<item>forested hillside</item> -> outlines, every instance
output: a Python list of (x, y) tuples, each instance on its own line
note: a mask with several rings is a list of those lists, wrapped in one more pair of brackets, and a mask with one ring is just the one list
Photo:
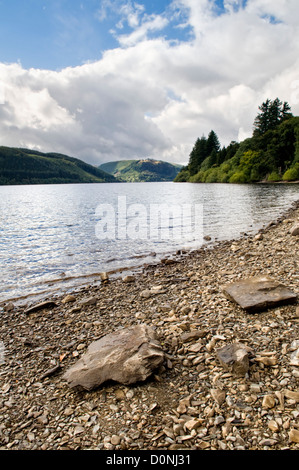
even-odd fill
[(78, 159), (55, 153), (44, 153), (32, 150), (4, 147), (0, 147), (0, 185), (29, 184), (74, 183), (92, 183), (113, 182), (117, 181), (112, 175), (108, 174), (101, 170)]
[(277, 97), (274, 101), (268, 99), (259, 108), (260, 112), (254, 120), (252, 137), (245, 140), (240, 143), (233, 141), (226, 147), (221, 146), (216, 133), (212, 130), (207, 138), (203, 136), (197, 139), (189, 157), (189, 164), (182, 169), (174, 181), (181, 182), (186, 181), (191, 182), (218, 183), (251, 183), (264, 181), (268, 182), (283, 181), (294, 181), (299, 180), (299, 117), (294, 117), (287, 102), (282, 103)]

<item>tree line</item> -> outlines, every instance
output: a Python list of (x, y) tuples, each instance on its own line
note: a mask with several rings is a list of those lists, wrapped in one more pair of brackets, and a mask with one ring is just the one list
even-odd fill
[(212, 129), (207, 138), (203, 136), (197, 139), (190, 153), (188, 165), (182, 168), (175, 181), (182, 181), (212, 183), (216, 182), (223, 183), (250, 183), (264, 181), (290, 181), (299, 180), (299, 117), (294, 117), (288, 102), (282, 102), (277, 97), (274, 101), (267, 99), (259, 108), (259, 112), (254, 120), (252, 137), (247, 139), (240, 143), (233, 141), (226, 147), (221, 147), (217, 134)]

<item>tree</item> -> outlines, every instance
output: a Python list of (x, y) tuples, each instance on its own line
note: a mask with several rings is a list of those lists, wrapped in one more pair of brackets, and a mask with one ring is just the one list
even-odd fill
[(207, 140), (205, 136), (201, 136), (203, 137), (197, 139), (191, 152), (190, 155), (188, 167), (191, 176), (194, 175), (199, 171), (201, 163), (203, 162), (208, 155), (207, 150)]
[(207, 143), (207, 154), (208, 156), (211, 155), (214, 150), (218, 153), (220, 150), (220, 144), (218, 138), (216, 134), (213, 130), (211, 130), (208, 136)]
[(291, 109), (287, 102), (282, 103), (277, 97), (274, 101), (267, 99), (259, 108), (260, 112), (256, 117), (254, 121), (254, 127), (253, 136), (258, 136), (263, 134), (270, 130), (274, 130), (278, 125), (287, 119), (293, 116), (290, 111)]

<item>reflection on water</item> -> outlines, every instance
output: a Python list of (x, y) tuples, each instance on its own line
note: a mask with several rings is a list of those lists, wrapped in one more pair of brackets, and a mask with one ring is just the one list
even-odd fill
[[(253, 233), (283, 213), (295, 201), (299, 199), (298, 185), (242, 185), (171, 183), (121, 183), (115, 184), (44, 185), (12, 186), (0, 186), (0, 251), (1, 285), (0, 302), (32, 293), (53, 291), (62, 285), (72, 286), (90, 282), (95, 274), (122, 268), (128, 268), (158, 259), (166, 253), (170, 253), (182, 248), (198, 248), (201, 244), (203, 234), (218, 240), (237, 238), (242, 232)], [(130, 211), (133, 205), (141, 210), (135, 229), (141, 234), (143, 223), (148, 230), (150, 207), (163, 204), (169, 207), (201, 207), (203, 211), (202, 227), (198, 227), (188, 211), (184, 212), (184, 217), (176, 215), (168, 220), (173, 230), (179, 227), (192, 222), (192, 237), (188, 239), (174, 239), (171, 235), (164, 240), (151, 238), (149, 230), (143, 232), (148, 236), (122, 239), (100, 239), (96, 230), (100, 222), (99, 209), (104, 204), (113, 209), (116, 222), (120, 220), (118, 211), (120, 198), (125, 199), (127, 204), (128, 228)], [(147, 214), (147, 219), (139, 217)]]

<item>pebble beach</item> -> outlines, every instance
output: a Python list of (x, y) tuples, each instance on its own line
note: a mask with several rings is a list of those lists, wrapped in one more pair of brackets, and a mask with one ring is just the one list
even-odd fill
[[(224, 295), (222, 286), (230, 282), (257, 276), (268, 276), (282, 283), (299, 296), (299, 236), (291, 235), (290, 228), (299, 223), (299, 202), (285, 214), (255, 235), (243, 235), (240, 239), (208, 243), (197, 251), (180, 252), (154, 265), (145, 265), (141, 271), (82, 288), (68, 294), (43, 299), (49, 303), (46, 308), (36, 310), (10, 303), (1, 305), (0, 339), (2, 346), (0, 369), (0, 449), (5, 450), (111, 450), (119, 452), (129, 450), (188, 450), (299, 450), (299, 356), (299, 301), (250, 314)], [(147, 381), (129, 386), (110, 382), (92, 391), (77, 391), (70, 388), (63, 378), (65, 371), (78, 360), (92, 342), (118, 329), (140, 324), (147, 324), (154, 329), (165, 355), (164, 363)], [(218, 362), (217, 351), (220, 347), (237, 342), (248, 346), (253, 352), (248, 372), (242, 377), (237, 377)]]

